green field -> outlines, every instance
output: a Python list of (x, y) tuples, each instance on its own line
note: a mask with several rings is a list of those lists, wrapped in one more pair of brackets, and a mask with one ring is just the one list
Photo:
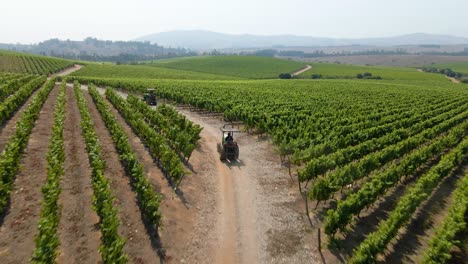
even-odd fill
[[(131, 78), (144, 79), (218, 80), (263, 79), (276, 79), (279, 73), (286, 72), (292, 72), (305, 66), (303, 63), (299, 62), (270, 58), (266, 58), (249, 56), (213, 56), (209, 57), (196, 57), (171, 59), (148, 63), (147, 65), (124, 65), (102, 64), (88, 64), (81, 70), (71, 75), (76, 76), (99, 78), (108, 78), (127, 79)], [(372, 82), (380, 82), (389, 81), (398, 83), (416, 83), (423, 84), (426, 82), (446, 83), (447, 79), (443, 76), (438, 74), (425, 73), (419, 72), (413, 68), (362, 66), (338, 64), (316, 63), (312, 63), (312, 69), (301, 74), (300, 77), (306, 78), (310, 78), (312, 74), (322, 74), (324, 79), (354, 79), (358, 73), (370, 72), (374, 76), (379, 76), (384, 80), (362, 80)]]
[(67, 60), (50, 57), (36, 55), (25, 53), (16, 52), (12, 51), (0, 50), (0, 72), (8, 72), (26, 74), (43, 74), (45, 75), (57, 72), (74, 64), (74, 62)]
[(89, 64), (80, 70), (71, 74), (74, 76), (98, 77), (109, 78), (127, 78), (150, 79), (185, 79), (214, 80), (221, 79), (219, 80), (241, 79), (240, 77), (226, 76), (214, 74), (189, 71), (159, 67), (144, 66), (126, 65), (98, 64)]
[(245, 56), (210, 56), (208, 57), (197, 57), (183, 58), (168, 60), (163, 60), (155, 62), (150, 65), (175, 69), (188, 70), (192, 71), (239, 77), (253, 79), (265, 79), (278, 78), (279, 73), (291, 73), (305, 67), (305, 64), (301, 62), (265, 57)]
[(379, 76), (386, 80), (423, 80), (427, 81), (444, 80), (444, 77), (436, 74), (422, 73), (413, 68), (387, 67), (367, 66), (363, 66), (340, 64), (316, 63), (311, 63), (312, 69), (301, 74), (302, 77), (310, 78), (312, 74), (322, 74), (324, 78), (355, 78), (358, 73), (370, 72), (374, 76)]

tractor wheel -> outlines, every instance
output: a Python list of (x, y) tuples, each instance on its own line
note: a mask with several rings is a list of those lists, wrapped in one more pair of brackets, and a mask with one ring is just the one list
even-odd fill
[(226, 153), (223, 151), (221, 151), (220, 154), (220, 159), (221, 161), (225, 161), (226, 159)]
[(220, 160), (222, 161), (226, 160), (226, 154), (224, 150), (223, 149), (222, 145), (219, 143), (217, 143), (217, 148), (218, 152), (220, 155)]

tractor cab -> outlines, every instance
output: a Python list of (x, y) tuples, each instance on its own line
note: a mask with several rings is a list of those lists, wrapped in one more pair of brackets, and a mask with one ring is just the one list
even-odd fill
[(143, 98), (144, 101), (149, 105), (153, 105), (153, 106), (157, 105), (157, 102), (156, 93), (155, 89), (147, 89), (146, 93), (144, 93)]
[(235, 139), (235, 133), (239, 133), (241, 131), (236, 129), (231, 128), (227, 128), (228, 125), (224, 125), (220, 130), (222, 136), (221, 141), (222, 142), (217, 144), (218, 151), (220, 154), (220, 160), (225, 160), (234, 161), (238, 159), (239, 157), (239, 148), (236, 140)]

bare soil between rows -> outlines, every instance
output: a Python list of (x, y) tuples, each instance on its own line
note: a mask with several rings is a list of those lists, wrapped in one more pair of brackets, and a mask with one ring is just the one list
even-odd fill
[(52, 132), (51, 129), (53, 122), (53, 115), (55, 103), (58, 92), (57, 86), (51, 92), (43, 106), (31, 134), (24, 154), (21, 160), (20, 169), (14, 180), (14, 186), (10, 198), (10, 204), (1, 222), (0, 233), (0, 258), (2, 263), (28, 263), (35, 247), (34, 238), (37, 232), (37, 223), (39, 217), (43, 196), (40, 189), (46, 180), (47, 172), (47, 162), (45, 158), (48, 150), (50, 137)]
[[(198, 204), (204, 202), (198, 199), (198, 188), (204, 185), (204, 178), (193, 180), (188, 176), (181, 187), (181, 195), (177, 195), (168, 181), (149, 153), (144, 144), (140, 139), (132, 130), (115, 108), (109, 103), (111, 110), (126, 133), (129, 138), (131, 146), (143, 166), (144, 172), (156, 190), (162, 194), (164, 198), (160, 208), (163, 216), (162, 225), (157, 235), (153, 233), (152, 235), (153, 251), (159, 251), (158, 257), (161, 262), (178, 263), (184, 258), (182, 257), (189, 249), (185, 241), (192, 241), (191, 232), (194, 228), (195, 221), (198, 212), (195, 209)], [(156, 263), (156, 259), (148, 263)], [(198, 237), (203, 236), (198, 233)], [(187, 261), (192, 259), (188, 257)]]
[(61, 182), (62, 191), (59, 200), (62, 215), (58, 230), (60, 244), (59, 251), (60, 253), (57, 259), (57, 263), (98, 263), (101, 259), (98, 249), (100, 244), (99, 218), (92, 208), (92, 201), (93, 191), (91, 183), (91, 170), (84, 140), (81, 134), (81, 119), (73, 89), (67, 87), (66, 94), (66, 107), (64, 133), (65, 156), (64, 167), (65, 172)]
[(38, 89), (36, 89), (32, 94), (25, 102), (13, 115), (0, 129), (0, 152), (3, 151), (11, 135), (15, 132), (16, 128), (16, 124), (19, 120), (20, 119), (23, 112), (27, 107), (31, 101), (33, 97), (37, 94)]
[(137, 194), (133, 192), (130, 180), (127, 176), (125, 171), (120, 162), (118, 153), (113, 143), (111, 136), (104, 123), (90, 95), (85, 92), (85, 97), (88, 102), (88, 108), (94, 121), (96, 131), (102, 147), (102, 152), (105, 162), (104, 175), (110, 180), (112, 193), (115, 197), (115, 205), (118, 209), (118, 216), (120, 221), (119, 234), (123, 237), (127, 239), (124, 250), (128, 255), (131, 263), (155, 263), (158, 259), (156, 244), (153, 246), (152, 241), (155, 240), (153, 230), (146, 230), (146, 229), (138, 203)]

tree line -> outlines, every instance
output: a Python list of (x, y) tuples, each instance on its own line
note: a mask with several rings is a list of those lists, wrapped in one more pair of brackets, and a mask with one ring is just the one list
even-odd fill
[(101, 61), (128, 63), (145, 60), (149, 60), (178, 57), (183, 56), (193, 56), (198, 54), (185, 48), (168, 48), (150, 42), (128, 41), (117, 41), (99, 40), (95, 38), (88, 37), (82, 41), (52, 39), (36, 44), (27, 45), (19, 44), (0, 44), (1, 49), (20, 51), (37, 54), (76, 60)]

